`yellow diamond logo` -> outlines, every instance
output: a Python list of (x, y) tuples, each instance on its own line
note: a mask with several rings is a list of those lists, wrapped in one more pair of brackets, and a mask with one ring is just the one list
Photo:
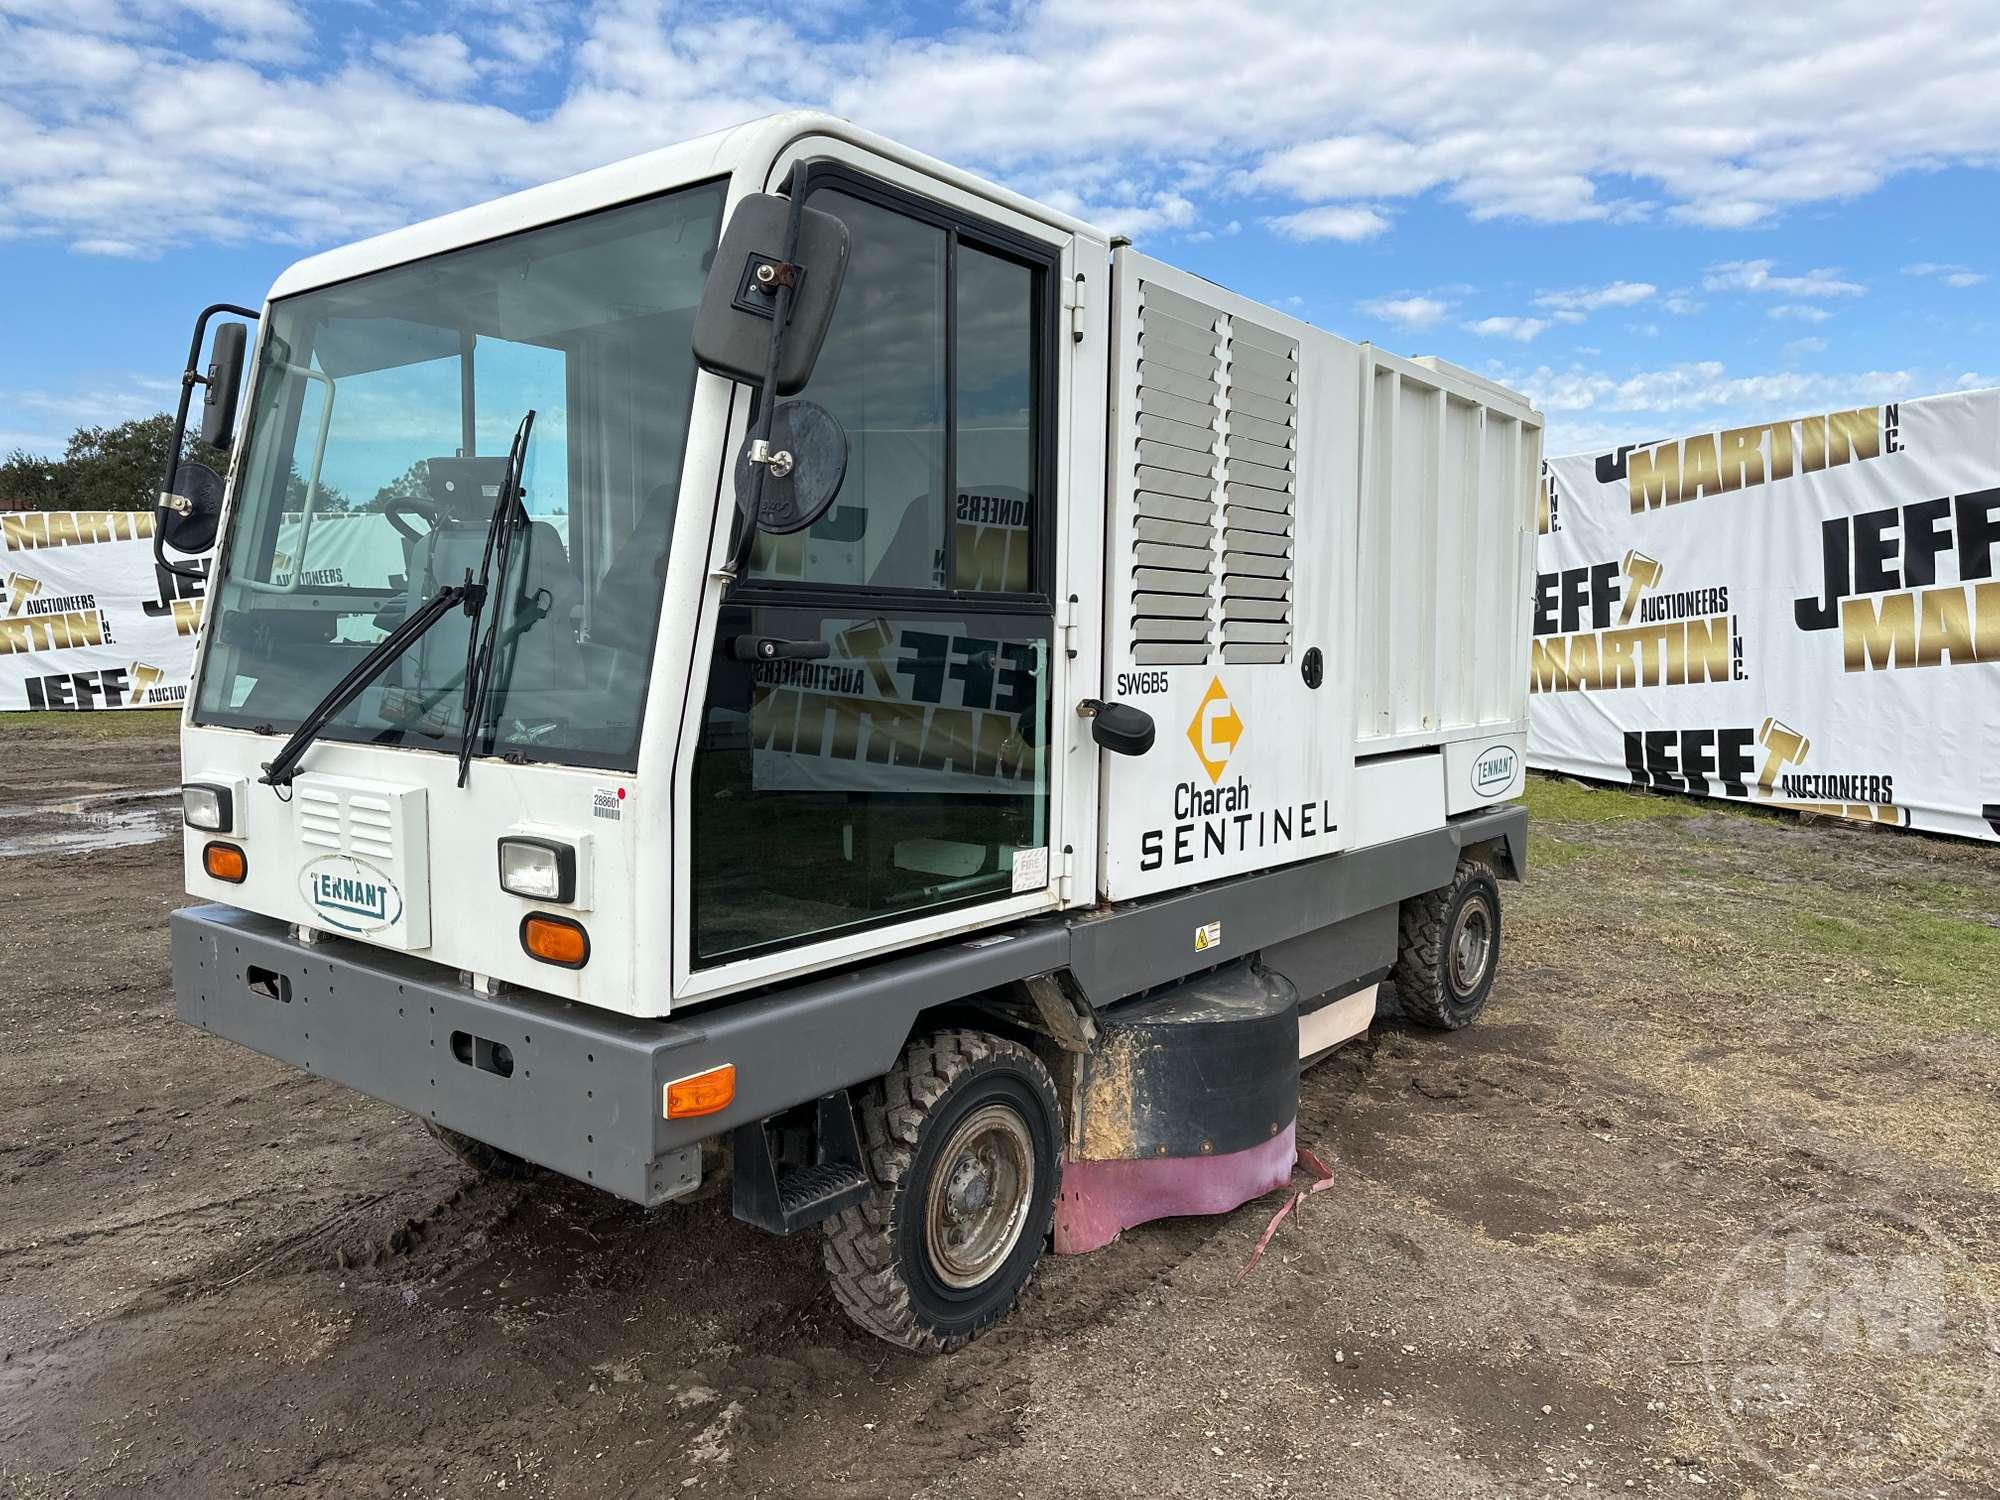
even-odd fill
[(1218, 783), (1243, 732), (1243, 722), (1232, 706), (1220, 679), (1215, 677), (1204, 695), (1187, 730), (1188, 739), (1213, 784)]

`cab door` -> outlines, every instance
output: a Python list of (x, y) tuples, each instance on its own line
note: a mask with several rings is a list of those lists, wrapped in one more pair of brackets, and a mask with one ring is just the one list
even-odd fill
[(846, 221), (852, 253), (841, 299), (809, 387), (799, 394), (837, 416), (850, 445), (844, 487), (826, 516), (803, 534), (757, 538), (748, 569), (723, 597), (689, 791), (685, 899), (692, 993), (733, 988), (1041, 909), (1053, 903), (1049, 856), (1057, 790), (1049, 745), (1056, 683), (1057, 417), (1066, 341), (1058, 339), (1063, 232), (1002, 222), (831, 162), (810, 173), (807, 202)]

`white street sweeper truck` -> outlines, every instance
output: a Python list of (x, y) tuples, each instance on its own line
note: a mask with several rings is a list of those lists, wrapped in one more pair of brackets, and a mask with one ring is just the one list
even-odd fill
[(475, 1168), (542, 1167), (647, 1206), (685, 1196), (726, 1159), (736, 1215), (781, 1235), (818, 1225), (836, 1297), (867, 1330), (914, 1349), (953, 1349), (1007, 1313), (1044, 1251), (1082, 1252), (1149, 1218), (1225, 1211), (1288, 1180), (1301, 1065), (1367, 1026), (1387, 990), (1419, 1025), (1464, 1026), (1486, 1002), (1500, 948), (1499, 880), (1522, 875), (1527, 632), (1540, 419), (1520, 396), (1460, 369), (1347, 342), (1146, 257), (1081, 221), (824, 115), (783, 114), (303, 260), (255, 308), (211, 307), (198, 322), (183, 389), (229, 470), (170, 469), (158, 513), (161, 565), (207, 596), (201, 654), (182, 733), (187, 908), (171, 918), (177, 1010), (191, 1025), (406, 1109)]

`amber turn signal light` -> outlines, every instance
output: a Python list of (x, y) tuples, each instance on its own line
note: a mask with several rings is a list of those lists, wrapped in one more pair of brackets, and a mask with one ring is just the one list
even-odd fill
[(204, 847), (202, 861), (204, 870), (210, 877), (227, 883), (240, 884), (247, 878), (247, 860), (243, 851), (234, 845), (212, 841)]
[(733, 1064), (723, 1064), (697, 1074), (665, 1084), (664, 1107), (666, 1117), (677, 1119), (711, 1115), (728, 1107), (735, 1097), (735, 1068)]
[(589, 941), (583, 926), (571, 920), (542, 913), (533, 913), (524, 918), (520, 930), (521, 943), (527, 953), (541, 961), (578, 970), (585, 965), (589, 956)]

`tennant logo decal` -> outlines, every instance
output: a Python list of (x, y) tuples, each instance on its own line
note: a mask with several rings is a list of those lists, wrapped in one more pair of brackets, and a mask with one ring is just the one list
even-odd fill
[(1243, 722), (1230, 703), (1225, 690), (1218, 677), (1213, 679), (1187, 729), (1187, 736), (1212, 785), (1219, 784), (1230, 757), (1242, 736)]
[(1603, 562), (1538, 575), (1534, 599), (1531, 692), (1602, 691), (1624, 688), (1745, 680), (1743, 642), (1730, 611), (1727, 586), (1665, 589), (1666, 568), (1660, 561), (1637, 549), (1626, 552), (1620, 562)]
[(394, 925), (402, 917), (403, 898), (388, 877), (366, 863), (342, 856), (329, 856), (314, 861), (301, 872), (301, 889), (305, 898), (328, 923), (348, 932), (367, 933)]
[(1471, 769), (1471, 785), (1475, 794), (1481, 796), (1495, 796), (1507, 790), (1514, 782), (1518, 767), (1518, 757), (1512, 747), (1504, 744), (1495, 744), (1480, 752)]
[[(1822, 524), (1822, 593), (1795, 599), (1795, 623), (1804, 632), (1840, 630), (1847, 672), (2000, 662), (2000, 582), (1993, 581), (2000, 558), (2000, 488), (1826, 519)], [(1955, 583), (1941, 580), (1941, 565), (1955, 572)]]

